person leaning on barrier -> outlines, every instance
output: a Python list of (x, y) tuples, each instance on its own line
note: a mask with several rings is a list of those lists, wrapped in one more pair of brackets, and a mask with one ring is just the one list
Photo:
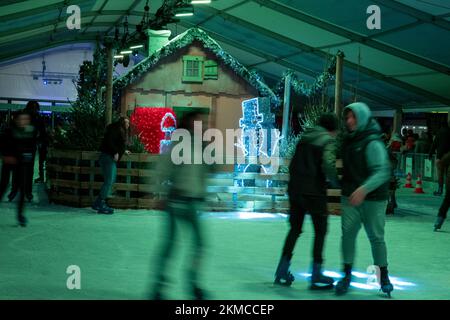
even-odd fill
[(101, 153), (99, 158), (99, 162), (104, 180), (102, 187), (98, 196), (92, 205), (92, 209), (96, 210), (100, 214), (113, 214), (114, 210), (107, 205), (106, 201), (110, 196), (114, 184), (117, 176), (117, 164), (121, 159), (124, 154), (130, 154), (130, 151), (126, 150), (129, 134), (130, 122), (127, 117), (122, 116), (115, 122), (107, 126), (100, 148)]

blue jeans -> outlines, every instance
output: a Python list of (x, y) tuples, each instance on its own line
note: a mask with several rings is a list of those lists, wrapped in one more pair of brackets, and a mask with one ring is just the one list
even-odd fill
[(113, 157), (102, 152), (99, 158), (99, 162), (102, 172), (104, 178), (104, 182), (101, 188), (100, 192), (99, 197), (103, 200), (107, 199), (110, 195), (114, 184), (116, 180), (117, 172), (117, 166), (116, 162)]

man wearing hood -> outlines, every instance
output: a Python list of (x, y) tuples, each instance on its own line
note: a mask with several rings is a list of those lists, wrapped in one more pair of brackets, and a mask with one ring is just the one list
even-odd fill
[(371, 244), (374, 265), (378, 266), (380, 273), (380, 280), (381, 290), (389, 295), (393, 288), (388, 276), (387, 250), (384, 238), (385, 216), (385, 211), (387, 203), (390, 174), (390, 165), (387, 153), (381, 137), (382, 133), (378, 124), (371, 116), (371, 111), (365, 103), (353, 103), (344, 108), (343, 115), (347, 131), (344, 137), (342, 145), (343, 170), (342, 187), (342, 243), (345, 277), (338, 282), (336, 289), (336, 294), (343, 294), (347, 292), (351, 281), (351, 274), (355, 251), (355, 244), (358, 232), (363, 224)]
[(306, 130), (297, 146), (289, 167), (290, 177), (288, 188), (290, 203), (290, 230), (286, 238), (282, 254), (275, 276), (275, 283), (289, 286), (294, 281), (294, 277), (289, 271), (290, 262), (296, 242), (301, 233), (305, 214), (310, 213), (314, 226), (315, 233), (311, 285), (311, 289), (324, 288), (332, 288), (334, 280), (322, 274), (321, 269), (323, 261), (322, 254), (327, 228), (327, 177), (333, 189), (338, 187), (338, 179), (336, 167), (335, 137), (338, 124), (335, 114), (323, 114), (320, 118), (317, 126)]

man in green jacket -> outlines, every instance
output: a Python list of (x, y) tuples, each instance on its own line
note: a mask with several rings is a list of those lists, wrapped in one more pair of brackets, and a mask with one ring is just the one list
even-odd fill
[(345, 277), (338, 282), (336, 289), (336, 294), (343, 294), (347, 292), (351, 282), (351, 272), (355, 254), (355, 244), (358, 232), (363, 224), (371, 244), (374, 265), (379, 268), (381, 290), (389, 295), (393, 288), (388, 276), (387, 250), (384, 238), (385, 212), (388, 196), (388, 189), (390, 177), (390, 166), (388, 157), (385, 147), (381, 138), (382, 134), (379, 125), (371, 116), (371, 111), (365, 103), (352, 103), (345, 108), (343, 114), (347, 131), (344, 137), (342, 145), (343, 170), (342, 189), (342, 246)]
[(301, 139), (297, 146), (289, 167), (290, 177), (288, 188), (290, 207), (290, 229), (285, 240), (281, 258), (275, 274), (275, 284), (290, 285), (294, 281), (294, 277), (289, 271), (290, 262), (296, 242), (301, 233), (305, 215), (310, 214), (313, 222), (315, 234), (314, 241), (311, 285), (311, 289), (319, 289), (332, 288), (335, 280), (322, 274), (323, 259), (322, 254), (326, 236), (328, 215), (327, 208), (327, 187), (338, 188), (338, 177), (336, 168), (335, 139), (338, 123), (335, 115), (326, 113), (319, 118), (318, 125), (312, 128), (308, 128), (302, 135)]

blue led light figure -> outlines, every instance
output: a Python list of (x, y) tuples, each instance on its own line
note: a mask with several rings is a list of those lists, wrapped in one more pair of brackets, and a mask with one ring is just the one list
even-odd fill
[[(266, 166), (257, 164), (255, 159), (263, 155), (269, 158), (272, 154), (272, 146), (277, 146), (279, 135), (272, 136), (271, 131), (274, 127), (275, 120), (275, 116), (270, 110), (270, 101), (266, 98), (256, 98), (242, 101), (242, 108), (243, 116), (239, 121), (239, 126), (242, 130), (241, 138), (238, 145), (242, 150), (247, 164), (239, 164), (235, 165), (235, 172), (259, 172), (268, 173)], [(236, 180), (237, 186), (254, 186), (254, 180)], [(265, 186), (270, 187), (272, 182), (268, 179)]]

